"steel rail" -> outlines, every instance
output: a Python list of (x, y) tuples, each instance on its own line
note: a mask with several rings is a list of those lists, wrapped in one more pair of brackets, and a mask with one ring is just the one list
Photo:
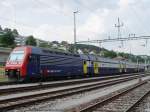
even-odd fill
[[(59, 80), (63, 82), (68, 81), (69, 82), (70, 81), (71, 82), (75, 80), (78, 80), (79, 82), (85, 80), (89, 80), (90, 81), (92, 79), (98, 78), (99, 79), (103, 79), (101, 80), (105, 79), (114, 78), (127, 76), (132, 75), (145, 74), (147, 74), (147, 72), (140, 72), (136, 73), (131, 73), (125, 74), (115, 75), (111, 76), (113, 75), (109, 76), (102, 76), (90, 77), (86, 78), (88, 77), (84, 78), (80, 79), (82, 78), (76, 79), (63, 80)], [(0, 82), (0, 86), (11, 85), (25, 84), (27, 83), (14, 82), (12, 81), (3, 81), (5, 82)], [(37, 83), (39, 82), (35, 82), (34, 84)], [(30, 83), (28, 84), (32, 84), (33, 83)], [(53, 82), (55, 81), (51, 81), (51, 82)], [(44, 82), (43, 82), (41, 83), (46, 83)], [(50, 82), (50, 81), (46, 81), (49, 82)], [(56, 80), (56, 82), (57, 82), (57, 81)]]
[(67, 96), (75, 94), (82, 92), (86, 92), (87, 91), (96, 89), (105, 87), (113, 85), (124, 82), (135, 79), (133, 77), (131, 78), (126, 78), (114, 81), (112, 81), (99, 84), (101, 83), (99, 83), (92, 85), (76, 86), (78, 87), (69, 88), (56, 91), (52, 91), (44, 93), (35, 94), (19, 97), (14, 98), (10, 99), (6, 99), (0, 100), (0, 110), (3, 110), (4, 111), (12, 109), (18, 107), (31, 104), (38, 102), (39, 102), (51, 99)]
[(144, 98), (150, 94), (150, 91), (147, 91), (144, 95), (139, 98), (135, 103), (128, 108), (125, 112), (132, 112), (132, 108), (133, 110), (135, 106), (136, 107)]
[(11, 88), (1, 88), (0, 86), (0, 95), (7, 94), (15, 93), (20, 92), (25, 92), (33, 90), (41, 89), (42, 87), (42, 89), (53, 88), (65, 86), (70, 85), (81, 84), (89, 82), (89, 83), (92, 82), (104, 81), (115, 80), (118, 78), (124, 78), (129, 77), (133, 78), (131, 77), (136, 78), (142, 77), (148, 74), (137, 75), (129, 74), (131, 75), (126, 75), (123, 77), (118, 77), (114, 78), (116, 77), (111, 78), (113, 77), (108, 77), (105, 79), (106, 78), (102, 79), (100, 78), (96, 78), (89, 80), (91, 79), (83, 80), (78, 80), (70, 81), (54, 82), (50, 83), (46, 84), (48, 83), (43, 84), (39, 84), (35, 85), (36, 84), (32, 85), (32, 83), (30, 87), (30, 85), (28, 86), (13, 87)]
[[(146, 81), (141, 82), (138, 84), (137, 84), (130, 88), (123, 90), (123, 91), (118, 93), (118, 94), (113, 95), (103, 100), (99, 100), (99, 101), (93, 104), (92, 104), (80, 109), (76, 108), (71, 109), (67, 112), (71, 111), (69, 112), (91, 112), (100, 106), (104, 105), (111, 102), (112, 101), (113, 101), (123, 95), (124, 95), (129, 92), (147, 83), (147, 79)], [(147, 95), (150, 91), (147, 92), (141, 97), (132, 105), (125, 111), (123, 112), (128, 112), (138, 103)]]

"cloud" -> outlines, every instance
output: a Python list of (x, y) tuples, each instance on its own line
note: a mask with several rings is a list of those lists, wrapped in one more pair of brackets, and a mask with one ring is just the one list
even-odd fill
[[(107, 16), (108, 12), (108, 10), (103, 11), (99, 11), (99, 9), (97, 12), (90, 15), (89, 16), (85, 22), (85, 23), (79, 26), (78, 27), (78, 36), (83, 38), (82, 39), (83, 40), (87, 40), (89, 38), (95, 38), (101, 34), (105, 32), (105, 16)], [(81, 40), (81, 38), (79, 39)]]
[(120, 0), (118, 3), (121, 9), (122, 8), (126, 8), (130, 5), (129, 4), (134, 2), (136, 0)]
[(73, 33), (72, 28), (68, 27), (70, 26), (62, 27), (57, 27), (51, 26), (47, 24), (44, 24), (40, 26), (34, 30), (33, 35), (41, 39), (46, 40), (52, 41), (56, 40), (59, 41), (63, 41), (64, 39), (65, 36), (65, 40), (70, 41), (74, 40), (73, 39)]
[[(138, 36), (143, 35), (149, 35), (150, 29), (149, 25), (150, 11), (150, 6), (149, 8), (150, 1), (146, 0), (94, 0), (90, 1), (84, 0), (20, 0), (3, 0), (0, 4), (0, 21), (2, 26), (5, 27), (15, 28), (19, 30), (20, 34), (25, 35), (33, 35), (39, 38), (50, 41), (57, 40), (59, 41), (66, 40), (73, 43), (73, 11), (79, 10), (79, 15), (78, 13), (76, 17), (77, 27), (77, 40), (83, 40), (101, 39), (108, 38), (109, 35), (112, 38), (117, 38), (117, 30), (114, 26), (117, 22), (117, 18), (120, 17), (120, 21), (124, 23), (124, 25), (121, 29), (122, 36), (127, 37), (130, 33), (134, 33)], [(129, 52), (130, 48), (133, 50), (133, 53), (141, 54), (143, 53), (148, 53), (148, 50), (146, 52), (141, 46), (142, 41), (135, 41), (131, 44), (136, 45), (131, 48), (128, 42), (125, 48), (117, 48), (121, 43), (109, 43), (103, 44), (106, 48), (110, 49), (121, 50)], [(147, 50), (148, 49), (150, 46), (147, 46)]]

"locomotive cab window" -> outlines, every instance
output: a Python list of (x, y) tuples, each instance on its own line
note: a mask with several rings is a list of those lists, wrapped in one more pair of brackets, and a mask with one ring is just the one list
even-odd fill
[(12, 52), (9, 58), (10, 61), (14, 61), (23, 60), (24, 56), (24, 52), (22, 51), (15, 51), (13, 52)]

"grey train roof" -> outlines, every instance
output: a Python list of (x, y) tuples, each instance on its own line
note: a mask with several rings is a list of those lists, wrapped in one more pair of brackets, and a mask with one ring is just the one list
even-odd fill
[[(134, 66), (136, 63), (125, 61), (120, 60), (116, 60), (108, 58), (101, 57), (99, 56), (93, 55), (89, 54), (91, 55), (77, 54), (65, 53), (56, 51), (52, 51), (48, 49), (35, 47), (31, 46), (30, 47), (32, 48), (32, 52), (38, 54), (47, 53), (45, 52), (49, 53), (53, 53), (57, 55), (59, 55), (72, 56), (79, 57), (83, 60), (99, 61), (103, 62), (114, 63), (120, 63), (118, 62), (125, 63), (131, 65), (133, 64)], [(142, 65), (141, 63), (140, 65)]]

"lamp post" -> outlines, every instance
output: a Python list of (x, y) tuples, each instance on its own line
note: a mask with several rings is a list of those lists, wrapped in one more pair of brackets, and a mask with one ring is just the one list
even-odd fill
[(78, 13), (78, 11), (74, 11), (76, 12), (73, 12), (74, 20), (74, 53), (77, 53), (76, 44), (76, 13)]

